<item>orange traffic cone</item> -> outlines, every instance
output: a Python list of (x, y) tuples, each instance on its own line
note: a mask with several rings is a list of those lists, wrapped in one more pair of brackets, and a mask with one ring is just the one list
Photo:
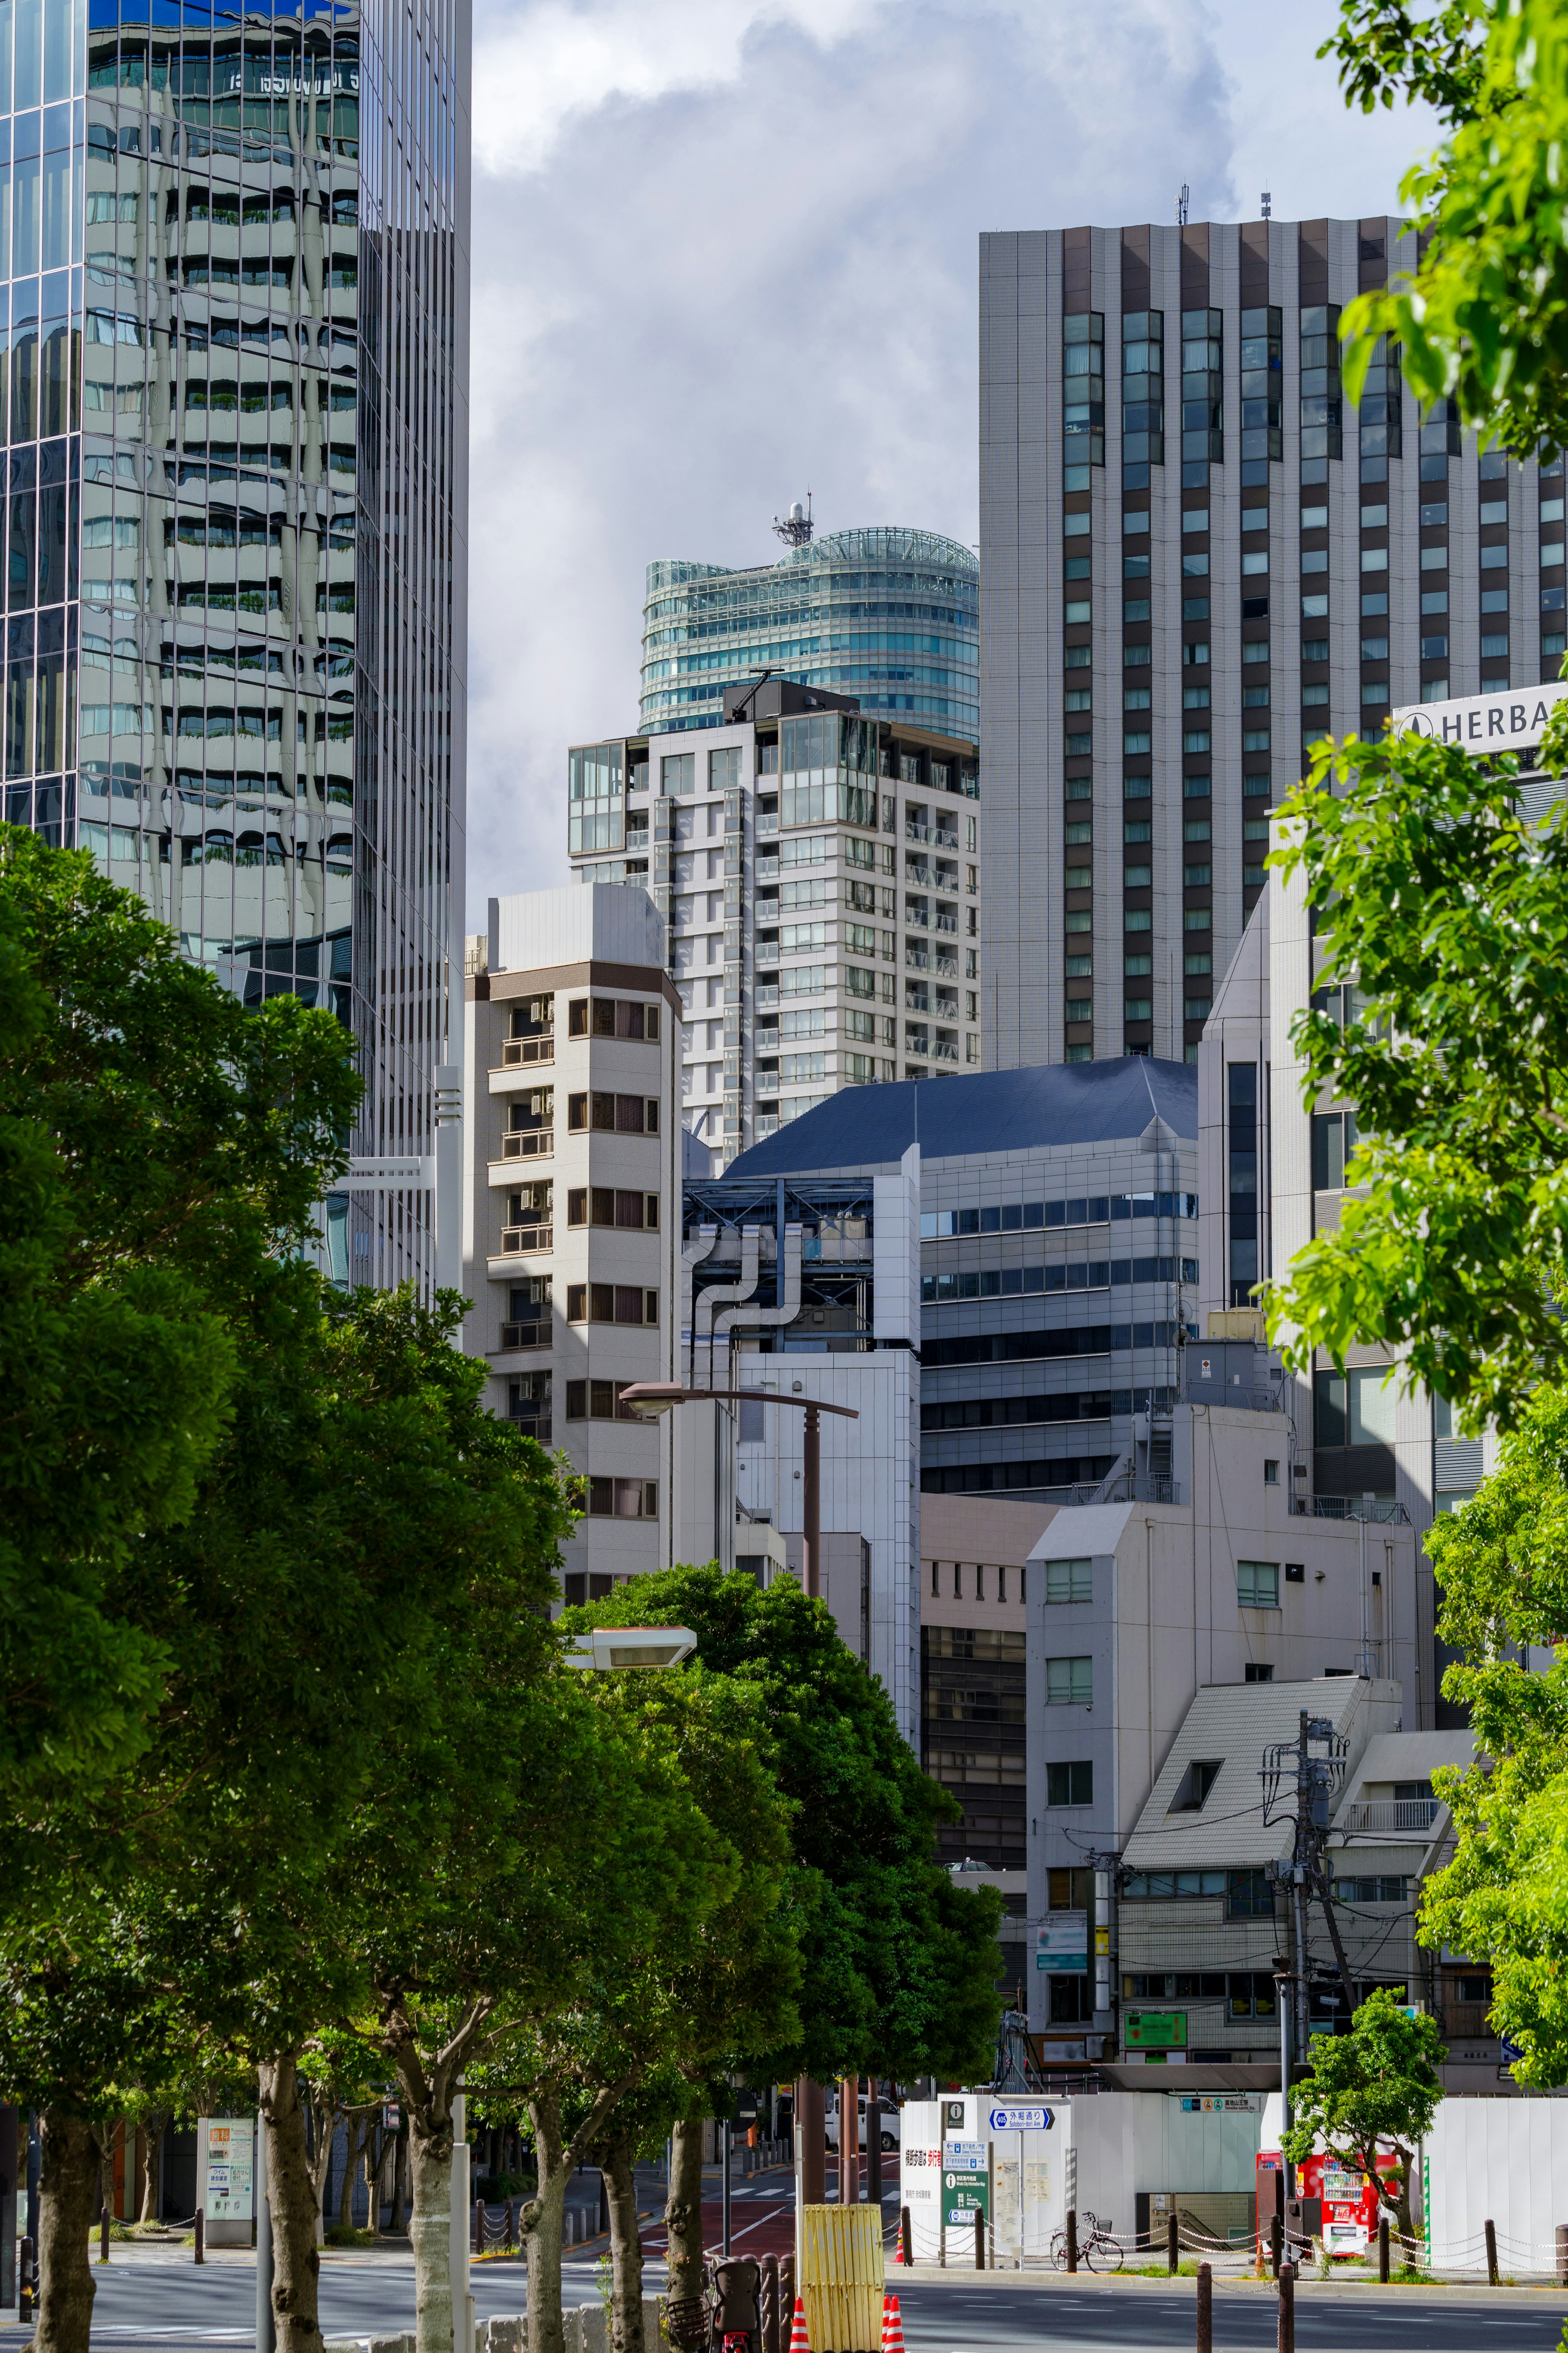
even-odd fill
[(906, 2353), (899, 2298), (896, 2294), (887, 2293), (885, 2296), (881, 2342), (882, 2353)]
[(806, 2324), (803, 2298), (797, 2295), (795, 2300), (789, 2349), (789, 2353), (812, 2353)]

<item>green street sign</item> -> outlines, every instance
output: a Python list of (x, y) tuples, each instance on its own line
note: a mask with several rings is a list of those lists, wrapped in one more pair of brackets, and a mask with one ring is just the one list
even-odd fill
[(984, 2173), (946, 2170), (942, 2179), (942, 2221), (946, 2228), (973, 2227), (973, 2219), (976, 2213), (989, 2220), (989, 2180)]

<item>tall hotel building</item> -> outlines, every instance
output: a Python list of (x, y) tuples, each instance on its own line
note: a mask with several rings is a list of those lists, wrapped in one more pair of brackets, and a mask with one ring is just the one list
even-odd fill
[[(16, 0), (0, 13), (0, 110), (8, 114), (0, 239), (8, 309), (5, 815), (57, 842), (86, 845), (247, 1002), (284, 991), (335, 1011), (359, 1039), (368, 1091), (354, 1154), (427, 1176), (435, 1071), (453, 1050), (453, 907), (462, 894), (468, 116), (468, 14), (450, 0), (281, 0), (246, 7), (150, 0)], [(430, 1271), (430, 1189), (415, 1182), (338, 1196), (327, 1227), (333, 1271), (366, 1282)]]
[(1519, 464), (1478, 449), (1450, 413), (1424, 414), (1402, 384), (1395, 353), (1378, 352), (1357, 411), (1342, 391), (1337, 325), (1353, 297), (1415, 266), (1415, 237), (1394, 218), (994, 233), (982, 238), (982, 671), (985, 734), (986, 1060), (1003, 1067), (1133, 1054), (1194, 1060), (1212, 1000), (1263, 886), (1270, 811), (1296, 780), (1318, 735), (1381, 729), (1392, 707), (1553, 678), (1565, 647), (1562, 458)]

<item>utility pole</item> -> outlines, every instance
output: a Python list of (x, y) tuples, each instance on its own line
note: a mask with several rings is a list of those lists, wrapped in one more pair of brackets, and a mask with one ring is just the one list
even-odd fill
[[(1353, 2011), (1353, 1989), (1331, 1904), (1331, 1885), (1324, 1862), (1331, 1797), (1344, 1772), (1345, 1743), (1331, 1721), (1300, 1710), (1297, 1740), (1274, 1744), (1266, 1751), (1262, 1775), (1265, 1784), (1264, 1820), (1290, 1820), (1293, 1832), (1289, 1858), (1274, 1865), (1276, 1883), (1289, 1894), (1294, 1984), (1294, 2044), (1298, 2058), (1304, 2057), (1310, 2044), (1310, 1989), (1306, 1917), (1311, 1894), (1317, 1894), (1322, 1902), (1347, 2002)], [(1313, 1755), (1314, 1746), (1329, 1754)]]

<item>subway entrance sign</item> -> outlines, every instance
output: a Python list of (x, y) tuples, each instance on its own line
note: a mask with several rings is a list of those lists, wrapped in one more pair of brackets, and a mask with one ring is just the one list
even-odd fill
[(975, 2214), (989, 2218), (989, 2155), (986, 2143), (980, 2141), (947, 2140), (942, 2147), (942, 2217), (944, 2228), (973, 2227)]

